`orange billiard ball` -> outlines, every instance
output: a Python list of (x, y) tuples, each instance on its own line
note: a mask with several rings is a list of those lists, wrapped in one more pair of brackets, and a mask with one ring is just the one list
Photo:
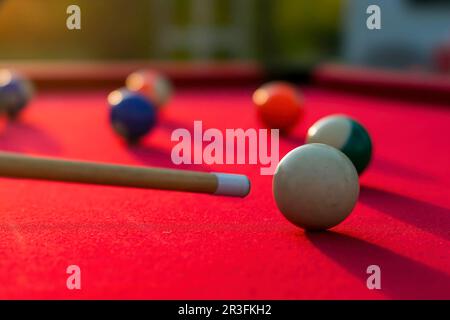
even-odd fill
[(279, 129), (281, 133), (288, 133), (298, 124), (302, 117), (304, 112), (304, 102), (303, 97), (300, 92), (292, 85), (286, 82), (271, 82), (262, 86), (253, 93), (253, 101), (256, 107), (258, 116), (262, 123), (268, 128), (275, 129)]

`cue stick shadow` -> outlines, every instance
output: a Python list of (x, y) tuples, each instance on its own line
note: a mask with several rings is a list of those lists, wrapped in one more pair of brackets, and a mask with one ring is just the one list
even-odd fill
[(376, 157), (371, 164), (370, 170), (374, 170), (379, 171), (385, 174), (396, 176), (400, 176), (400, 177), (408, 179), (412, 179), (430, 182), (434, 182), (437, 180), (436, 177), (425, 174), (417, 170), (408, 167), (402, 164), (401, 165), (390, 160)]
[(143, 144), (132, 145), (128, 147), (128, 152), (143, 165), (177, 169), (186, 170), (202, 171), (207, 172), (212, 171), (203, 165), (197, 164), (183, 164), (177, 165), (172, 162), (171, 157), (171, 151), (159, 147)]
[(3, 129), (0, 133), (0, 150), (19, 152), (30, 152), (30, 151), (42, 153), (49, 155), (60, 155), (62, 150), (60, 144), (54, 138), (38, 127), (18, 120), (17, 122), (10, 122), (6, 123)]
[[(146, 144), (145, 139), (140, 143), (135, 145), (131, 145), (127, 147), (130, 154), (142, 164), (148, 166), (155, 166), (159, 167), (180, 169), (191, 170), (197, 170), (202, 166), (196, 165), (176, 165), (172, 163), (171, 156), (171, 152), (162, 148)], [(157, 125), (164, 130), (172, 132), (172, 131), (177, 129), (187, 127), (182, 123), (172, 119), (169, 119), (163, 116), (159, 121)]]
[(323, 232), (305, 232), (306, 238), (317, 248), (323, 253), (348, 271), (354, 276), (362, 281), (366, 285), (367, 278), (371, 275), (366, 273), (367, 267), (371, 265), (378, 265), (381, 269), (381, 290), (374, 290), (374, 293), (378, 292), (386, 294), (392, 298), (397, 299), (426, 299), (447, 296), (450, 280), (449, 275), (419, 262), (398, 254), (390, 250), (354, 237), (331, 231)]
[(419, 200), (395, 193), (370, 186), (366, 186), (362, 185), (359, 198), (361, 202), (375, 209), (418, 228), (447, 240), (450, 240), (450, 209), (445, 208)]

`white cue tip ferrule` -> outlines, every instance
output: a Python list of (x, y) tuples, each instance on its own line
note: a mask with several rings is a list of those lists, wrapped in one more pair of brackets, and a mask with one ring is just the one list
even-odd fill
[(250, 182), (247, 176), (243, 175), (233, 174), (217, 173), (213, 173), (217, 178), (218, 183), (217, 188), (214, 194), (218, 195), (244, 197), (248, 195), (250, 191)]

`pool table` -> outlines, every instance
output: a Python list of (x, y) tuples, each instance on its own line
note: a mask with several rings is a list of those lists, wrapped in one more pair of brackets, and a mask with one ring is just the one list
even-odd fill
[[(326, 232), (306, 232), (289, 223), (277, 209), (272, 194), (272, 177), (259, 174), (261, 165), (173, 165), (170, 152), (176, 143), (171, 141), (171, 133), (178, 128), (192, 129), (194, 120), (202, 120), (204, 128), (261, 128), (251, 101), (252, 92), (263, 80), (255, 69), (238, 79), (225, 67), (207, 75), (214, 74), (214, 81), (190, 81), (187, 71), (176, 79), (176, 94), (161, 114), (159, 126), (138, 145), (128, 146), (115, 135), (108, 120), (107, 93), (120, 83), (111, 80), (99, 85), (79, 74), (76, 82), (63, 82), (64, 71), (37, 80), (42, 87), (17, 122), (1, 122), (0, 149), (28, 154), (111, 163), (245, 174), (251, 179), (251, 192), (245, 199), (200, 194), (44, 181), (0, 178), (0, 299), (450, 299), (450, 109), (446, 101), (423, 101), (330, 88), (313, 82), (300, 86), (305, 98), (305, 118), (290, 136), (280, 138), (280, 158), (290, 150), (303, 144), (307, 128), (321, 117), (335, 113), (345, 113), (359, 120), (370, 132), (374, 145), (374, 156), (369, 168), (360, 178), (360, 198), (352, 214), (341, 224)], [(69, 290), (66, 285), (68, 265), (81, 267), (81, 290)], [(381, 289), (369, 290), (366, 283), (368, 277), (367, 268), (375, 264), (381, 268)], [(221, 76), (227, 73), (228, 81), (221, 82)]]

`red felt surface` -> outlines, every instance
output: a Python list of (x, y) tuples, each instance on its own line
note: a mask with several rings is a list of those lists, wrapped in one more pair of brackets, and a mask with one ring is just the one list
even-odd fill
[[(191, 165), (183, 168), (208, 171), (224, 171), (248, 174), (253, 184), (249, 198), (237, 199), (194, 194), (23, 180), (0, 179), (0, 298), (60, 298), (241, 299), (366, 298), (373, 299), (396, 298), (450, 298), (450, 198), (450, 151), (448, 139), (450, 135), (450, 109), (434, 105), (393, 101), (306, 88), (306, 118), (291, 137), (281, 141), (281, 155), (302, 143), (305, 130), (320, 117), (332, 113), (346, 113), (359, 119), (370, 131), (375, 145), (373, 164), (361, 179), (361, 195), (356, 209), (345, 222), (326, 233), (306, 233), (287, 222), (277, 210), (271, 192), (271, 177), (259, 175), (259, 165)], [(20, 123), (4, 125), (0, 138), (0, 149), (26, 153), (138, 165), (171, 166), (170, 153), (174, 143), (169, 140), (172, 130), (181, 127), (192, 129), (193, 120), (203, 120), (205, 128), (244, 128), (259, 127), (250, 101), (252, 89), (215, 89), (180, 89), (166, 111), (159, 127), (139, 146), (128, 148), (120, 142), (110, 130), (105, 102), (107, 92), (43, 93), (34, 100)], [(82, 273), (82, 289), (71, 291), (66, 288), (66, 267), (72, 264), (80, 265)], [(382, 290), (369, 291), (366, 286), (366, 268), (373, 264), (380, 265), (382, 273)]]

